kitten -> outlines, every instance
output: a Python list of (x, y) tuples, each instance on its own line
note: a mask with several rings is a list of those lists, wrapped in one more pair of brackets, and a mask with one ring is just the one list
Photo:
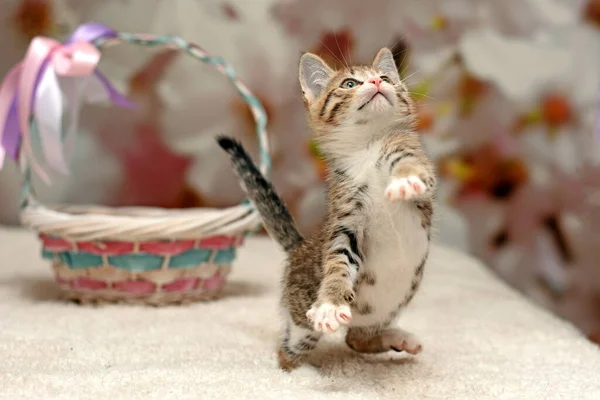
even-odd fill
[(434, 166), (423, 150), (420, 139), (413, 129), (415, 108), (405, 85), (401, 80), (391, 52), (384, 47), (377, 55), (371, 67), (356, 66), (334, 71), (318, 56), (306, 52), (300, 60), (299, 76), (310, 125), (324, 155), (328, 167), (327, 192), (328, 212), (320, 231), (306, 239), (299, 233), (287, 208), (238, 142), (223, 136), (218, 138), (220, 146), (229, 153), (247, 194), (259, 212), (270, 235), (282, 245), (288, 255), (283, 281), (282, 305), (285, 329), (278, 350), (280, 368), (290, 371), (300, 365), (315, 346), (323, 333), (335, 332), (343, 325), (347, 326), (346, 343), (355, 351), (367, 353), (385, 352), (391, 350), (418, 354), (423, 347), (413, 334), (392, 326), (399, 313), (412, 299), (420, 284), (428, 254), (436, 183)]

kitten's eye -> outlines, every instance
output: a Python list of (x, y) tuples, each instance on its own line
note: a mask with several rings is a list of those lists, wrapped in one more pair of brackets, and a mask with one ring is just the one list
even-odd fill
[(355, 87), (361, 83), (355, 79), (349, 78), (343, 81), (340, 86), (342, 88), (350, 89)]
[(385, 82), (391, 84), (393, 84), (391, 80), (388, 76), (382, 75), (384, 76), (379, 77)]

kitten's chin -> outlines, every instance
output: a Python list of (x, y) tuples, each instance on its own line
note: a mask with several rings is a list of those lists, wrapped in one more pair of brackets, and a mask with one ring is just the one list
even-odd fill
[(367, 105), (370, 107), (364, 109), (360, 116), (363, 120), (380, 123), (388, 119), (394, 118), (394, 108), (385, 100), (386, 103), (379, 102), (371, 105)]
[(373, 117), (374, 116), (379, 116), (383, 114), (389, 113), (393, 110), (393, 106), (387, 98), (387, 97), (380, 93), (379, 93), (364, 105), (360, 107), (359, 112), (366, 114), (365, 116)]

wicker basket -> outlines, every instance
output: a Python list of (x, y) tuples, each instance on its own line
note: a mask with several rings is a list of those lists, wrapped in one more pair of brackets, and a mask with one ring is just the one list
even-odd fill
[[(31, 157), (21, 150), (19, 161), (25, 177), (21, 218), (23, 224), (37, 231), (41, 240), (43, 257), (51, 261), (56, 280), (67, 298), (85, 303), (110, 302), (130, 302), (161, 305), (217, 298), (224, 286), (238, 247), (242, 245), (244, 236), (258, 227), (260, 220), (258, 214), (248, 202), (226, 209), (197, 209), (171, 210), (139, 207), (113, 208), (94, 206), (68, 206), (46, 207), (37, 201), (30, 184), (31, 170)], [(213, 65), (231, 80), (250, 107), (255, 119), (260, 151), (260, 169), (267, 175), (270, 167), (266, 131), (266, 116), (260, 103), (237, 78), (232, 68), (221, 58), (209, 56), (204, 50), (179, 38), (125, 33), (115, 33), (111, 35), (95, 39), (91, 43), (99, 49), (124, 42), (144, 46), (166, 46), (179, 49), (196, 59)]]

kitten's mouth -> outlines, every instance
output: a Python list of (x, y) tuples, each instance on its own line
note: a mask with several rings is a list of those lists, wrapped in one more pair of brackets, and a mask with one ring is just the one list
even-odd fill
[(366, 105), (370, 103), (376, 98), (380, 95), (384, 97), (391, 105), (391, 103), (389, 100), (382, 92), (378, 91), (366, 102), (359, 107), (358, 109), (359, 111), (363, 109)]

